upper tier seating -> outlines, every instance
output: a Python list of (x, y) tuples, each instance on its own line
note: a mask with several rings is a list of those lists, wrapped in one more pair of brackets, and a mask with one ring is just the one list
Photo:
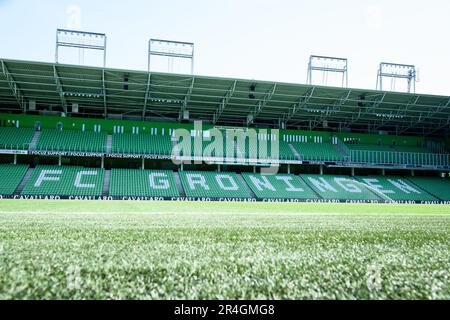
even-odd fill
[(246, 173), (242, 174), (247, 183), (258, 198), (275, 198), (282, 199), (280, 198), (293, 199), (313, 199), (318, 197), (304, 181), (299, 177), (294, 175), (286, 174), (269, 175)]
[(59, 166), (40, 165), (35, 168), (33, 173), (22, 192), (25, 195), (37, 195), (82, 196), (101, 196), (102, 193), (104, 170), (97, 168), (71, 167)]
[(0, 189), (0, 195), (12, 195), (22, 180), (26, 173), (28, 169), (28, 165), (20, 165), (4, 164), (0, 164), (0, 182), (1, 180)]
[(348, 176), (320, 175), (306, 175), (302, 174), (301, 177), (319, 196), (325, 199), (354, 200), (380, 200), (380, 197), (368, 190), (365, 185)]
[(250, 194), (239, 178), (237, 174), (230, 172), (212, 172), (190, 171), (180, 172), (180, 177), (186, 196), (191, 197), (220, 198), (249, 198)]
[(325, 143), (303, 142), (291, 142), (291, 143), (301, 156), (302, 160), (311, 161), (343, 161), (344, 157), (342, 156), (334, 145), (330, 143)]
[(359, 162), (379, 163), (386, 164), (415, 165), (443, 165), (448, 164), (449, 159), (448, 155), (431, 153), (428, 149), (419, 147), (409, 146), (389, 146), (365, 144), (348, 144), (347, 147), (349, 148), (352, 161)]
[(112, 137), (112, 153), (129, 154), (163, 155), (170, 156), (172, 153), (172, 144), (171, 137), (168, 135), (135, 134), (130, 134), (127, 133), (123, 134), (114, 134)]
[(446, 200), (446, 201), (450, 200), (450, 178), (427, 177), (409, 177), (408, 179), (417, 186), (426, 191), (432, 195), (442, 200)]
[(26, 128), (4, 127), (0, 127), (0, 149), (6, 149), (27, 150), (29, 147), (29, 145), (32, 140), (35, 131), (31, 128)]
[(106, 152), (106, 145), (107, 135), (104, 133), (87, 132), (72, 130), (64, 130), (48, 129), (42, 131), (36, 145), (37, 150), (46, 151), (61, 151), (84, 152), (89, 152), (102, 153)]
[(436, 198), (429, 194), (412, 183), (403, 178), (396, 176), (368, 176), (364, 177), (358, 177), (357, 179), (361, 182), (367, 185), (370, 190), (377, 194), (381, 193), (391, 199), (396, 201), (403, 200), (414, 200), (418, 201), (427, 200), (437, 200)]
[(126, 196), (131, 197), (135, 196), (162, 197), (175, 197), (179, 195), (172, 171), (166, 170), (147, 170), (125, 169), (111, 169), (110, 192), (110, 196)]
[[(293, 160), (298, 160), (290, 148), (288, 143), (283, 141), (279, 142), (278, 156), (272, 155), (271, 143), (274, 143), (270, 141), (257, 140), (257, 146), (251, 144), (249, 139), (244, 139), (244, 145), (242, 145), (236, 139), (228, 145), (226, 141), (231, 141), (224, 136), (222, 143), (217, 143), (214, 138), (210, 141), (205, 139), (202, 141), (199, 139), (191, 138), (190, 146), (191, 146), (190, 152), (183, 152), (186, 151), (181, 149), (181, 156), (194, 156), (199, 157), (203, 155), (210, 157), (218, 157), (228, 159), (236, 159), (238, 162), (246, 159), (270, 159)], [(266, 144), (266, 148), (265, 153), (263, 153), (264, 144)]]

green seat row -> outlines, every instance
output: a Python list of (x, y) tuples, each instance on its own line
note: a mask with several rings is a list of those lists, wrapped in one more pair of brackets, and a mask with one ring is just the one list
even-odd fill
[(1, 180), (0, 188), (0, 195), (12, 195), (24, 177), (28, 169), (28, 165), (20, 165), (4, 164), (0, 164), (0, 182)]
[(183, 188), (188, 197), (222, 198), (230, 197), (231, 198), (249, 198), (251, 195), (242, 182), (236, 173), (228, 172), (212, 172), (190, 171), (184, 171), (179, 173)]
[(167, 135), (136, 134), (130, 134), (127, 133), (123, 134), (114, 134), (112, 137), (112, 153), (129, 154), (138, 154), (161, 155), (166, 155), (168, 156), (172, 154), (172, 144), (171, 137)]
[(379, 200), (383, 198), (372, 192), (362, 183), (349, 176), (335, 175), (322, 175), (300, 174), (301, 178), (322, 198), (327, 199), (352, 200)]
[(386, 197), (395, 201), (404, 200), (413, 200), (417, 201), (428, 200), (438, 200), (428, 193), (412, 183), (405, 179), (401, 177), (397, 176), (367, 176), (361, 177), (361, 176), (356, 179), (363, 183), (373, 192), (380, 195), (384, 195)]
[(130, 197), (137, 196), (141, 197), (145, 196), (152, 197), (174, 197), (179, 196), (179, 194), (172, 171), (166, 170), (147, 170), (125, 169), (112, 169), (111, 174), (110, 187), (109, 196), (126, 196)]
[(42, 131), (36, 145), (37, 150), (46, 151), (60, 151), (83, 152), (94, 152), (102, 153), (106, 152), (106, 146), (107, 136), (105, 133), (87, 132), (72, 130), (65, 130), (47, 129)]
[(26, 128), (4, 127), (0, 127), (0, 149), (8, 149), (23, 150), (27, 150), (35, 132), (33, 128)]
[(407, 179), (420, 188), (427, 191), (430, 194), (442, 200), (450, 201), (450, 178), (428, 177), (410, 177)]
[(27, 195), (48, 195), (71, 196), (101, 196), (103, 188), (104, 169), (95, 168), (74, 167), (58, 166), (40, 165), (35, 168), (31, 177), (23, 189), (22, 194)]
[(287, 174), (275, 174), (277, 175), (269, 174), (265, 175), (261, 174), (241, 173), (250, 188), (258, 198), (275, 198), (282, 199), (280, 198), (293, 199), (313, 199), (318, 197), (306, 183), (298, 176)]
[(344, 157), (340, 154), (336, 146), (330, 143), (324, 143), (302, 142), (291, 142), (292, 146), (297, 150), (303, 160), (310, 161), (343, 161)]

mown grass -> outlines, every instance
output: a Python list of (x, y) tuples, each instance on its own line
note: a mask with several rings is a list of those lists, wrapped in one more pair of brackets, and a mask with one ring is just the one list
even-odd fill
[(450, 299), (450, 206), (438, 205), (307, 204), (295, 203), (110, 202), (40, 201), (2, 200), (0, 204), (0, 298), (7, 299), (232, 299), (396, 299)]

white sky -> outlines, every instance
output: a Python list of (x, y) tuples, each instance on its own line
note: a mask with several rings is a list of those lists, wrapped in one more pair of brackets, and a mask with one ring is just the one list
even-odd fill
[(80, 1), (50, 0), (0, 0), (0, 58), (46, 61), (54, 61), (55, 34), (56, 28), (75, 28), (87, 31), (104, 32), (108, 37), (107, 67), (147, 70), (147, 42), (150, 37), (195, 42), (195, 74), (300, 83), (305, 83), (308, 57), (312, 54), (345, 57), (349, 59), (349, 87), (375, 89), (377, 67), (380, 61), (414, 64), (420, 71), (420, 81), (417, 85), (417, 92), (424, 93), (450, 95), (450, 0), (411, 1), (401, 0), (360, 1), (356, 0), (327, 1), (225, 0), (168, 0), (164, 1), (144, 0), (119, 1), (115, 0)]

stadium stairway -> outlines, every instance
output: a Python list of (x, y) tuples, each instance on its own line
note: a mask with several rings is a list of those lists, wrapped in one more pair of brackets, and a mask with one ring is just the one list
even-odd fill
[(348, 148), (339, 138), (335, 137), (337, 144), (333, 144), (344, 159), (348, 160), (350, 155), (350, 151)]
[(293, 154), (295, 155), (298, 160), (302, 160), (302, 158), (298, 151), (295, 149), (293, 145), (289, 143), (288, 145)]
[(257, 198), (256, 194), (253, 191), (246, 181), (242, 174), (237, 174), (238, 177), (242, 184), (246, 189), (251, 196), (253, 198)]
[(35, 151), (36, 149), (36, 145), (41, 133), (41, 131), (35, 131), (35, 132), (29, 146), (29, 151)]
[(112, 135), (110, 134), (107, 135), (106, 148), (106, 152), (107, 154), (111, 154), (112, 152)]
[(20, 195), (25, 186), (32, 175), (34, 170), (35, 169), (30, 167), (27, 171), (19, 184), (16, 189), (14, 193), (14, 195)]
[(182, 184), (181, 179), (178, 172), (174, 172), (174, 177), (176, 184), (176, 186), (180, 194), (180, 196), (185, 197), (186, 195)]
[(417, 187), (407, 180), (399, 176), (360, 176), (355, 178), (367, 186), (371, 191), (379, 195), (383, 194), (389, 198), (396, 201), (401, 200), (431, 201), (438, 200), (423, 189)]
[(438, 199), (446, 201), (450, 201), (450, 179), (439, 178), (431, 177), (405, 177), (408, 181), (418, 188), (425, 190), (429, 194), (433, 196)]
[(102, 196), (107, 196), (109, 195), (109, 191), (111, 176), (111, 171), (109, 170), (105, 170), (104, 173), (103, 187), (102, 192)]

